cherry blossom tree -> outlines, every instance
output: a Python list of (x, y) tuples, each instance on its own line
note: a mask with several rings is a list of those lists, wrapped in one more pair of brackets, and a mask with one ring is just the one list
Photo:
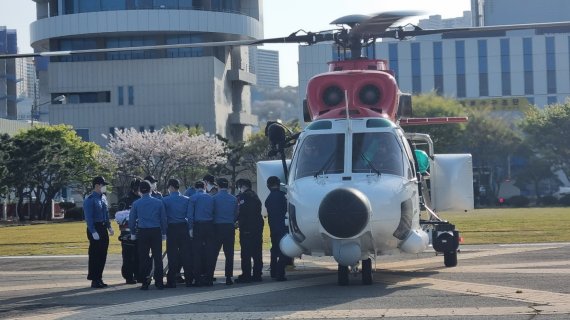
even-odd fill
[[(189, 170), (187, 168), (207, 167), (226, 162), (224, 151), (225, 143), (208, 134), (189, 135), (184, 132), (159, 131), (153, 132), (146, 131), (140, 132), (134, 129), (128, 129), (117, 131), (115, 135), (108, 138), (108, 144), (107, 148), (112, 157), (116, 159), (118, 179), (130, 180), (133, 176), (140, 176), (153, 175), (159, 180), (158, 185), (160, 189), (164, 188), (168, 179), (172, 177), (179, 177)], [(118, 190), (120, 195), (124, 190)]]

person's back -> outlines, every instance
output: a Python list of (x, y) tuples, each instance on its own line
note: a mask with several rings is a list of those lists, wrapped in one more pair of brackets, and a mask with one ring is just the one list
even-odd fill
[(249, 189), (248, 190), (239, 195), (239, 209), (238, 218), (240, 230), (245, 231), (259, 230), (263, 228), (263, 218), (261, 214), (261, 202), (259, 198), (253, 190)]

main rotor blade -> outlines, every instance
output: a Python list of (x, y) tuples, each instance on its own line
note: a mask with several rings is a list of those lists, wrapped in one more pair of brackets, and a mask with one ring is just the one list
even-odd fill
[(368, 35), (374, 35), (379, 34), (387, 30), (391, 26), (395, 23), (403, 19), (414, 16), (421, 15), (422, 13), (418, 11), (396, 11), (392, 12), (386, 12), (377, 14), (373, 16), (369, 19), (361, 22), (351, 29), (350, 34), (355, 36)]
[(64, 56), (83, 54), (107, 53), (127, 51), (150, 50), (185, 48), (231, 46), (252, 45), (256, 44), (259, 40), (238, 40), (234, 41), (212, 42), (182, 44), (162, 45), (127, 47), (108, 48), (102, 49), (71, 50), (67, 51), (53, 51), (32, 53), (0, 55), (0, 59), (24, 58), (27, 57), (41, 57)]

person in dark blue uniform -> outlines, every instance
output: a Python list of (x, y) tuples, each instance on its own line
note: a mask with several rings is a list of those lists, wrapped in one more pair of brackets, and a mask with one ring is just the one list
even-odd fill
[(233, 283), (234, 250), (235, 236), (235, 223), (237, 219), (238, 208), (236, 196), (231, 195), (228, 191), (229, 183), (226, 178), (218, 178), (217, 183), (219, 190), (213, 197), (214, 203), (214, 225), (216, 240), (216, 245), (213, 254), (213, 264), (215, 267), (221, 247), (223, 247), (225, 258), (225, 269), (226, 285), (232, 285)]
[(196, 286), (213, 286), (213, 273), (215, 266), (211, 265), (213, 260), (211, 257), (215, 244), (215, 239), (213, 221), (214, 218), (213, 213), (213, 198), (204, 191), (205, 186), (203, 181), (199, 181), (195, 183), (196, 193), (190, 197), (190, 201), (187, 212), (187, 218), (189, 226), (189, 234), (193, 239), (192, 243), (193, 259), (193, 273)]
[[(258, 196), (251, 188), (251, 181), (243, 178), (238, 186), (241, 192), (238, 196), (238, 223), (240, 232), (241, 264), (242, 274), (236, 280), (237, 283), (247, 283), (253, 281), (262, 281), (262, 269), (263, 265), (262, 258), (262, 246), (263, 228), (264, 222), (261, 213), (261, 202)], [(253, 269), (252, 266), (252, 259), (253, 261)]]
[[(137, 281), (142, 282), (142, 280), (138, 273), (138, 257), (137, 242), (130, 239), (131, 231), (128, 225), (128, 215), (126, 215), (120, 221), (117, 215), (115, 217), (119, 225), (120, 231), (119, 240), (121, 241), (122, 255), (122, 262), (121, 273), (127, 284), (136, 284)], [(140, 178), (134, 178), (130, 184), (130, 190), (128, 195), (120, 200), (118, 206), (118, 211), (130, 210), (134, 201), (140, 199), (139, 190), (140, 182), (141, 182)]]
[(99, 176), (92, 179), (93, 192), (84, 200), (83, 207), (87, 229), (87, 235), (89, 242), (88, 257), (88, 274), (87, 279), (91, 281), (91, 288), (103, 288), (108, 286), (102, 281), (102, 276), (106, 261), (109, 242), (109, 233), (112, 237), (114, 233), (109, 221), (108, 204), (105, 194), (107, 183), (103, 177)]
[(289, 260), (281, 251), (279, 245), (280, 240), (284, 237), (287, 232), (287, 228), (285, 224), (285, 217), (287, 210), (287, 203), (286, 194), (280, 190), (280, 180), (277, 176), (272, 176), (267, 179), (267, 186), (271, 192), (264, 203), (268, 214), (268, 222), (270, 230), (271, 246), (270, 252), (271, 254), (270, 271), (271, 277), (276, 279), (278, 281), (285, 281), (285, 268)]
[(189, 202), (189, 198), (180, 194), (179, 190), (180, 182), (176, 179), (170, 179), (167, 183), (169, 195), (163, 198), (166, 214), (168, 226), (167, 235), (167, 251), (168, 261), (167, 288), (175, 288), (180, 265), (184, 267), (186, 280), (187, 285), (192, 283), (191, 250), (191, 240), (189, 234), (188, 223), (186, 218)]
[[(132, 234), (130, 239), (134, 240), (137, 239), (138, 243), (139, 265), (139, 275), (149, 275), (154, 261), (154, 276), (156, 288), (160, 290), (164, 289), (163, 280), (162, 241), (166, 239), (167, 223), (165, 209), (163, 202), (150, 196), (151, 188), (150, 182), (145, 180), (140, 183), (140, 191), (143, 195), (140, 199), (134, 202), (129, 215), (129, 226), (132, 230), (136, 228), (136, 235)], [(142, 284), (141, 290), (148, 290), (150, 283), (150, 278), (145, 278)], [(152, 254), (152, 263), (149, 254), (150, 251)]]

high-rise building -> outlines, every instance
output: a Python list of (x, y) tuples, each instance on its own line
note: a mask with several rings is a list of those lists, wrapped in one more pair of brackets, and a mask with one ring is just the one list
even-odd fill
[[(0, 60), (0, 118), (12, 119), (16, 119), (17, 111), (17, 88), (16, 65), (15, 59), (6, 59), (4, 60)], [(16, 30), (8, 29), (4, 26), (0, 26), (0, 53), (5, 54), (13, 54), (17, 53), (17, 35)]]
[(257, 77), (257, 86), (271, 88), (280, 88), (279, 67), (279, 52), (275, 50), (258, 49), (257, 47), (252, 47), (250, 50), (250, 62), (254, 72)]
[(464, 11), (463, 16), (459, 17), (443, 19), (441, 15), (432, 15), (427, 18), (429, 19), (419, 19), (418, 26), (423, 29), (436, 29), (451, 28), (472, 27), (472, 16), (470, 11)]
[[(64, 94), (67, 98), (65, 104), (50, 104), (39, 107), (42, 115), (49, 108), (49, 122), (53, 124), (63, 123), (72, 125), (84, 139), (105, 145), (103, 134), (112, 134), (116, 128), (135, 128), (141, 130), (155, 130), (170, 125), (202, 126), (207, 132), (220, 134), (239, 141), (258, 120), (251, 113), (250, 85), (255, 83), (255, 75), (249, 71), (248, 48), (227, 46), (131, 51), (51, 57), (48, 65), (37, 60), (41, 93), (40, 104)], [(262, 0), (256, 0), (57, 0), (34, 0), (37, 4), (37, 19), (31, 26), (31, 45), (37, 51), (73, 50), (208, 42), (230, 40), (259, 39), (263, 37)]]
[(473, 26), (480, 26), (509, 25), (513, 24), (546, 23), (570, 21), (570, 1), (564, 0), (471, 0), (471, 8), (473, 15)]
[(33, 58), (26, 58), (16, 59), (16, 70), (18, 83), (17, 84), (17, 95), (19, 99), (24, 98), (34, 98), (34, 93), (38, 90), (37, 86), (35, 66)]

